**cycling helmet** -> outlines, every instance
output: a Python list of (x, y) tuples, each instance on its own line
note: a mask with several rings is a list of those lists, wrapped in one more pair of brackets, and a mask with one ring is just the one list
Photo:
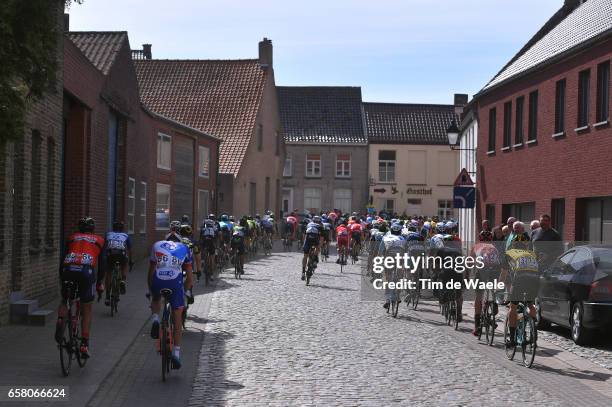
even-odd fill
[(180, 228), (179, 232), (182, 237), (191, 237), (192, 233), (192, 229), (190, 225), (188, 224), (184, 224), (180, 226)]
[(274, 219), (275, 216), (274, 213), (270, 213), (269, 216), (271, 219)]
[(179, 221), (172, 221), (170, 224), (170, 231), (173, 232), (177, 232), (180, 230), (181, 226), (181, 222)]
[(223, 222), (227, 222), (228, 220), (228, 215), (224, 214), (222, 216), (221, 214), (220, 220)]
[(431, 229), (431, 223), (429, 221), (425, 221), (423, 225), (423, 229), (424, 229), (428, 231)]
[(415, 231), (411, 231), (406, 235), (406, 239), (409, 241), (419, 241), (423, 240), (422, 236), (418, 233)]
[(215, 220), (215, 215), (211, 213), (211, 214), (208, 215), (208, 219), (211, 220)]
[(402, 230), (402, 226), (396, 223), (394, 224), (392, 224), (390, 228), (391, 234), (396, 235), (400, 235)]
[(322, 214), (321, 217), (322, 220), (326, 221), (328, 218), (329, 217), (325, 214)]
[(242, 217), (239, 222), (239, 224), (241, 227), (245, 227), (249, 224), (247, 224), (247, 219), (244, 217)]
[(231, 222), (235, 222), (235, 217), (232, 215), (229, 216), (229, 221)]
[(184, 214), (181, 218), (181, 223), (184, 224), (190, 224), (190, 217), (186, 214)]
[(314, 216), (313, 218), (313, 222), (317, 223), (321, 223), (321, 217), (319, 216)]
[(441, 223), (437, 223), (435, 229), (437, 234), (443, 234), (445, 231), (446, 230), (445, 225), (443, 222), (439, 222)]
[(123, 232), (124, 228), (124, 223), (121, 221), (117, 220), (113, 222), (112, 228), (113, 232)]
[(95, 229), (95, 222), (93, 218), (88, 216), (81, 218), (78, 223), (78, 228), (79, 232), (84, 233), (93, 233)]
[(260, 219), (261, 217), (259, 213), (258, 212), (255, 216), (256, 219)]

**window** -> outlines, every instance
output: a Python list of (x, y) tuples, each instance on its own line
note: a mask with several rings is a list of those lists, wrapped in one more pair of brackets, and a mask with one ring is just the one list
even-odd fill
[(528, 141), (537, 141), (537, 129), (538, 125), (537, 121), (538, 111), (538, 91), (536, 90), (531, 92), (529, 96), (529, 107), (528, 130)]
[(147, 221), (147, 182), (141, 182), (140, 201), (141, 205), (140, 222), (140, 227), (139, 232), (142, 234), (146, 233)]
[(286, 177), (291, 177), (292, 175), (292, 158), (290, 154), (287, 154), (285, 160), (283, 171), (283, 176)]
[(438, 216), (442, 219), (448, 219), (452, 217), (452, 206), (453, 202), (450, 200), (439, 200), (438, 203)]
[(344, 213), (350, 213), (352, 209), (352, 193), (351, 189), (334, 189), (334, 208), (338, 209)]
[(511, 144), (511, 134), (512, 106), (512, 102), (510, 101), (504, 104), (504, 118), (503, 141), (503, 148), (509, 148)]
[(321, 158), (320, 154), (307, 154), (306, 161), (306, 177), (321, 177)]
[(351, 157), (349, 153), (336, 154), (336, 177), (351, 177)]
[(259, 124), (257, 130), (257, 149), (258, 151), (262, 151), (263, 147), (263, 125)]
[(264, 210), (268, 210), (270, 207), (270, 196), (271, 188), (270, 181), (270, 177), (266, 177), (265, 180), (265, 193), (264, 200), (265, 198), (264, 205)]
[(555, 112), (555, 134), (559, 134), (564, 132), (565, 124), (565, 102), (566, 80), (564, 79), (557, 81), (556, 86)]
[(55, 198), (55, 165), (56, 145), (52, 138), (48, 136), (47, 143), (47, 168), (46, 172), (47, 176), (47, 187), (46, 210), (47, 210), (46, 217), (46, 243), (49, 247), (53, 246), (54, 234), (54, 220)]
[(30, 204), (30, 241), (33, 246), (38, 247), (41, 242), (39, 235), (39, 228), (41, 204), (41, 184), (40, 180), (41, 176), (41, 148), (42, 140), (40, 132), (37, 130), (32, 130), (31, 143), (32, 141), (31, 152), (31, 168), (30, 189), (31, 193)]
[(495, 204), (487, 204), (485, 208), (486, 212), (485, 216), (489, 223), (489, 225), (492, 229), (494, 227), (496, 223), (495, 210)]
[(202, 225), (203, 222), (207, 217), (209, 213), (209, 190), (198, 190), (198, 206), (197, 221), (197, 225)]
[(170, 170), (171, 168), (171, 137), (162, 133), (158, 133), (157, 158), (157, 166), (158, 168)]
[(382, 210), (387, 213), (389, 214), (393, 214), (395, 211), (395, 206), (394, 204), (395, 200), (393, 199), (386, 199), (384, 200), (383, 201)]
[(257, 212), (257, 186), (255, 182), (250, 182), (249, 203), (249, 214), (253, 214)]
[(589, 90), (590, 74), (590, 70), (586, 70), (579, 73), (578, 93), (578, 122), (577, 124), (578, 128), (588, 126), (589, 102)]
[(516, 105), (515, 129), (515, 145), (521, 145), (523, 142), (523, 135), (524, 131), (523, 127), (524, 115), (524, 97), (522, 96), (516, 99)]
[(558, 199), (553, 199), (551, 202), (551, 215), (552, 227), (556, 229), (563, 238), (565, 222), (565, 198), (560, 198)]
[(379, 181), (384, 182), (395, 182), (395, 169), (396, 151), (388, 150), (380, 150), (379, 153)]
[(281, 137), (279, 131), (276, 131), (275, 134), (275, 155), (278, 156), (280, 155)]
[(610, 62), (606, 61), (598, 65), (597, 78), (597, 91), (596, 120), (599, 123), (608, 121), (609, 117), (609, 105), (610, 73)]
[(489, 120), (488, 143), (488, 151), (491, 152), (495, 151), (496, 145), (496, 108), (491, 108), (489, 111)]
[(321, 188), (304, 188), (304, 209), (313, 212), (319, 212), (321, 208)]
[(167, 230), (170, 224), (170, 185), (158, 183), (156, 191), (156, 229)]
[(128, 234), (133, 234), (134, 232), (135, 205), (135, 197), (136, 193), (135, 188), (135, 178), (128, 178), (128, 191), (127, 214), (127, 230)]
[(208, 178), (210, 174), (209, 175), (210, 167), (210, 148), (203, 146), (199, 146), (199, 176), (201, 177)]

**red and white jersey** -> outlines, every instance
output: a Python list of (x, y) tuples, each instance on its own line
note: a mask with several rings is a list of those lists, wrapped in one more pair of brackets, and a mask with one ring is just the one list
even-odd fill
[(98, 235), (86, 233), (74, 233), (69, 238), (67, 244), (67, 252), (63, 263), (66, 265), (88, 265), (94, 267), (96, 266), (98, 258), (104, 246), (104, 239)]
[(354, 232), (359, 232), (359, 234), (362, 230), (362, 227), (360, 223), (355, 222), (355, 223), (349, 225), (351, 232), (356, 233)]
[(348, 228), (343, 225), (339, 225), (336, 229), (336, 234), (337, 238), (348, 237)]
[(289, 224), (295, 224), (299, 221), (296, 220), (298, 219), (293, 216), (290, 216), (286, 218), (286, 222)]

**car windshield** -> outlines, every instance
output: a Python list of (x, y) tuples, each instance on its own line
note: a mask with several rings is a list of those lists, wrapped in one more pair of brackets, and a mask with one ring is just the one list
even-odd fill
[(605, 271), (612, 274), (612, 248), (597, 248), (593, 250), (594, 258), (597, 259), (597, 268), (602, 271)]

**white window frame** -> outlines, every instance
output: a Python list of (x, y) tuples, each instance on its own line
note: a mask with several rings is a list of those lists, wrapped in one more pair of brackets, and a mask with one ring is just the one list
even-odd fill
[[(305, 176), (313, 178), (320, 178), (322, 175), (322, 158), (320, 153), (306, 153), (305, 172)], [(316, 160), (311, 160), (307, 157), (310, 155), (318, 155), (320, 159)], [(309, 172), (309, 164), (311, 164), (311, 168)], [(318, 175), (317, 172), (317, 168), (318, 170)]]
[[(396, 156), (396, 160), (384, 160), (378, 159), (378, 173), (379, 181), (382, 182), (391, 183), (395, 182), (396, 168), (397, 168), (396, 164), (397, 158), (397, 151), (393, 150), (381, 150), (378, 152), (379, 156), (382, 151), (393, 151)], [(393, 176), (391, 179), (389, 176), (389, 170), (390, 164), (393, 164)], [(381, 164), (385, 165), (384, 166), (384, 170), (385, 178), (381, 177)]]
[(127, 199), (128, 197), (127, 208), (127, 230), (128, 234), (134, 234), (135, 224), (136, 196), (136, 182), (134, 178), (128, 177), (128, 192)]
[(453, 201), (451, 200), (438, 200), (438, 216), (442, 219), (447, 219), (452, 216), (453, 212)]
[[(287, 154), (285, 158), (285, 163), (283, 169), (283, 176), (286, 177), (291, 177), (292, 175), (292, 156), (289, 154)], [(287, 162), (289, 163), (287, 166)]]
[[(335, 188), (334, 191), (333, 200), (334, 198), (333, 207), (339, 209), (345, 213), (350, 213), (352, 210), (352, 190), (349, 188)], [(339, 205), (339, 200), (345, 201), (348, 200), (348, 206), (344, 208), (344, 205)], [(341, 190), (343, 194), (348, 191), (348, 196), (344, 196), (340, 197), (339, 194)]]
[[(308, 188), (304, 188), (304, 208), (305, 210), (309, 210), (311, 208), (315, 208), (319, 210), (321, 209), (322, 199), (322, 189), (318, 187), (306, 187)], [(313, 199), (318, 199), (318, 206), (311, 205), (307, 205), (307, 199), (311, 201), (311, 203)], [(309, 194), (306, 192), (310, 192), (313, 191), (318, 191), (318, 197), (313, 194)]]
[(141, 206), (140, 221), (141, 219), (139, 232), (142, 234), (146, 234), (147, 222), (147, 182), (141, 181), (141, 192), (140, 196)]
[[(204, 178), (209, 178), (210, 174), (210, 147), (199, 145), (198, 173), (199, 177)], [(204, 157), (206, 157), (206, 161), (202, 161)]]
[[(160, 187), (167, 187), (168, 189), (168, 200), (167, 204), (168, 210), (168, 223), (170, 222), (171, 212), (171, 187), (169, 184), (157, 183), (156, 188), (156, 218), (157, 216), (157, 212), (160, 205), (159, 204), (158, 200), (159, 196), (158, 197)], [(167, 230), (169, 226), (170, 225), (162, 227), (157, 226), (157, 218), (156, 221), (156, 230)]]
[(396, 211), (395, 205), (395, 201), (397, 200), (390, 198), (384, 198), (383, 201), (383, 208), (380, 208), (383, 210), (388, 213), (389, 213), (389, 209), (387, 205), (389, 203), (387, 202), (392, 202), (393, 206), (393, 207), (390, 212), (392, 213)]
[[(345, 153), (338, 153), (340, 154), (336, 154), (336, 167), (335, 165), (336, 173), (336, 177), (339, 178), (350, 178), (352, 173), (352, 166), (351, 164), (352, 158), (351, 154), (348, 154), (348, 160), (340, 160), (339, 161), (338, 156), (342, 154), (347, 154)], [(342, 162), (342, 167), (340, 175), (338, 172), (338, 164)], [(346, 170), (348, 166), (348, 171), (346, 171)], [(348, 174), (344, 174), (346, 173), (344, 172), (348, 172)]]
[[(172, 137), (169, 135), (159, 132), (158, 131), (157, 140), (157, 168), (167, 170), (171, 170), (172, 156)], [(167, 160), (169, 165), (165, 165), (165, 161), (162, 156), (164, 152), (162, 147), (164, 142), (169, 142), (168, 156)]]

